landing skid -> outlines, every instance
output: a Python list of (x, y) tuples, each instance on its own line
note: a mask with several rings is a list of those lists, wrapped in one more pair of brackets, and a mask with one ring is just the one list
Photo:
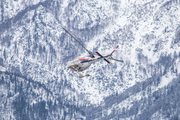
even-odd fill
[(69, 68), (73, 68), (77, 66), (78, 65), (74, 65), (72, 66), (67, 67)]
[(91, 75), (88, 74), (86, 75), (82, 76), (84, 75), (79, 75), (79, 78), (87, 77)]

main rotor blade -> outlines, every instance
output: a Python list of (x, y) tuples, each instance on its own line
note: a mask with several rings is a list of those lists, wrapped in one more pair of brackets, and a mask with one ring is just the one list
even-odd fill
[(76, 38), (72, 35), (64, 28), (63, 28), (67, 33), (79, 43), (86, 51), (94, 57), (94, 54), (90, 51), (85, 48)]
[(109, 64), (111, 63), (99, 53), (97, 52), (96, 52), (100, 57), (104, 58), (105, 61)]

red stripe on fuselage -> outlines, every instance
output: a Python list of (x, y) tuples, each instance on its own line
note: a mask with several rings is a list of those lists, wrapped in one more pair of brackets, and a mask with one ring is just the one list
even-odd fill
[(84, 58), (79, 58), (79, 60), (88, 60), (90, 59)]

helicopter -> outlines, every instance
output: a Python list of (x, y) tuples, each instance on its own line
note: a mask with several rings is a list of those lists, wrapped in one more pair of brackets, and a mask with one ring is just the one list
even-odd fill
[[(71, 69), (74, 72), (81, 72), (87, 69), (87, 67), (88, 69), (90, 65), (99, 61), (103, 59), (109, 64), (110, 64), (109, 60), (108, 59), (114, 60), (120, 62), (124, 63), (123, 62), (123, 60), (114, 59), (112, 56), (112, 55), (118, 47), (118, 45), (110, 54), (104, 55), (102, 55), (98, 52), (93, 53), (85, 48), (77, 39), (64, 28), (63, 28), (67, 33), (81, 45), (89, 54), (85, 56), (82, 57), (82, 56), (77, 57), (73, 60), (68, 62), (67, 64), (67, 68)], [(79, 75), (79, 79), (80, 78), (86, 77), (91, 75), (87, 74), (85, 75)]]

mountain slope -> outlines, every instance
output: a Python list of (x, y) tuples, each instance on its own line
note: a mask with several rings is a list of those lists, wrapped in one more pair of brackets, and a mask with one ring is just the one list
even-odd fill
[[(27, 0), (15, 1), (7, 0), (9, 1), (1, 1), (0, 30), (0, 89), (1, 93), (0, 98), (0, 113), (1, 119), (83, 119), (92, 120), (96, 119), (101, 120), (110, 119), (141, 120), (148, 119), (152, 120), (161, 119), (180, 119), (179, 112), (179, 100), (180, 60), (179, 62), (180, 54), (180, 19), (180, 3), (176, 0), (132, 1), (103, 1), (89, 0), (83, 1), (71, 0), (60, 1), (56, 0), (26, 1)], [(119, 48), (113, 55), (115, 58), (124, 60), (124, 63), (119, 63), (112, 61), (110, 65), (103, 61), (91, 65), (89, 69), (81, 74), (90, 73), (91, 77), (79, 79), (77, 74), (66, 68), (67, 62), (78, 56), (87, 54), (84, 49), (61, 28), (64, 27), (90, 50), (99, 52), (102, 54), (110, 53), (119, 44)]]

